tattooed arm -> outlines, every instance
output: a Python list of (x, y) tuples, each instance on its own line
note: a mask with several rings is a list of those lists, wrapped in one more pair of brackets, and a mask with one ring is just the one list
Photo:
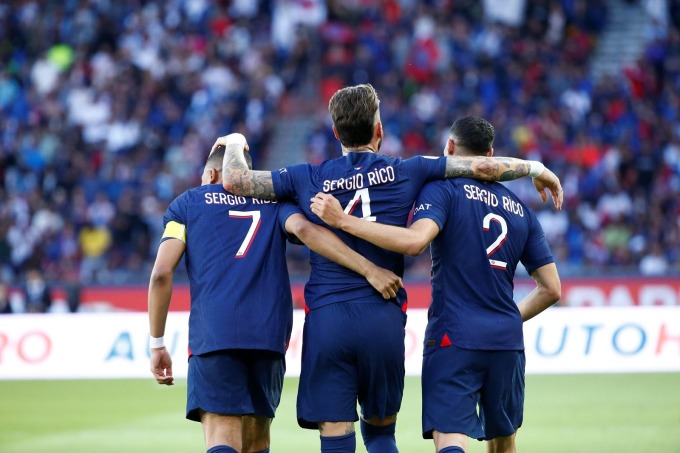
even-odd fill
[(248, 146), (245, 137), (240, 134), (235, 133), (223, 137), (219, 137), (213, 146), (211, 154), (221, 145), (225, 147), (225, 152), (222, 169), (223, 185), (224, 189), (238, 196), (246, 196), (264, 199), (276, 199), (271, 172), (265, 171), (253, 171), (248, 163), (245, 154), (248, 150)]
[[(551, 193), (554, 205), (558, 210), (562, 208), (563, 193), (560, 181), (554, 173), (538, 162), (506, 157), (454, 156), (447, 156), (445, 178), (467, 177), (485, 181), (508, 181), (527, 176), (532, 176), (534, 185), (544, 202), (547, 198), (545, 191), (546, 187)], [(541, 173), (532, 175), (532, 168)]]

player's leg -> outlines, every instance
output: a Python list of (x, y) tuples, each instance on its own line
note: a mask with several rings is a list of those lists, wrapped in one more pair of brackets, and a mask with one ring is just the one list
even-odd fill
[(356, 439), (354, 422), (323, 422), (318, 424), (320, 435), (321, 453), (352, 453), (356, 451)]
[(207, 453), (240, 453), (242, 448), (241, 435), (242, 429), (241, 416), (233, 416), (223, 415), (201, 411), (201, 421)]
[(439, 453), (457, 453), (466, 452), (468, 448), (469, 439), (467, 435), (460, 433), (441, 433), (435, 430), (432, 434), (435, 446), (435, 451)]
[(398, 306), (380, 301), (376, 303), (363, 303), (353, 305), (356, 320), (354, 328), (359, 369), (359, 392), (358, 396), (362, 411), (360, 425), (363, 441), (368, 453), (398, 453), (395, 435), (397, 415), (403, 395), (404, 381), (404, 337), (405, 315)]
[(516, 434), (514, 434), (510, 436), (501, 437), (497, 437), (487, 442), (487, 453), (516, 453), (515, 440)]
[(285, 359), (284, 355), (271, 351), (248, 351), (248, 360), (249, 380), (248, 391), (252, 401), (253, 413), (243, 417), (243, 425), (242, 436), (243, 444), (242, 453), (268, 453), (270, 445), (270, 427), (276, 410), (280, 402), (285, 371)]
[[(211, 453), (240, 452), (242, 447), (242, 430), (241, 415), (254, 412), (248, 389), (248, 371), (241, 354), (237, 351), (224, 350), (201, 355), (193, 355), (189, 360), (187, 387), (187, 419), (201, 422), (207, 449)], [(223, 377), (229, 375), (229, 380)]]
[(272, 420), (271, 418), (259, 416), (244, 416), (242, 419), (242, 453), (269, 453), (270, 441), (270, 428)]
[(436, 347), (424, 355), (421, 381), (422, 389), (422, 406), (423, 439), (434, 439), (436, 451), (446, 453), (467, 451), (468, 438), (472, 437), (480, 439), (484, 437), (481, 421), (477, 413), (477, 404), (485, 373), (485, 359), (476, 352), (462, 349), (452, 345), (445, 347)]
[(489, 371), (485, 379), (480, 400), (480, 417), (484, 425), (485, 437), (488, 441), (487, 446), (487, 451), (497, 453), (508, 453), (515, 452), (515, 436), (517, 429), (521, 426), (523, 419), (525, 357), (523, 351), (489, 351)]
[(347, 342), (353, 339), (346, 333), (354, 331), (352, 325), (354, 321), (345, 303), (337, 303), (311, 310), (306, 316), (303, 332), (302, 366), (297, 401), (298, 425), (308, 429), (320, 429), (321, 452), (354, 453), (356, 446), (354, 424), (358, 417), (356, 410), (357, 392), (357, 376), (354, 352), (348, 346)]

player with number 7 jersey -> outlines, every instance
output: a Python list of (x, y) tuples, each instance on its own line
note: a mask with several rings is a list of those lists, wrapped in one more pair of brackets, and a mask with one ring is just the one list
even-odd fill
[(172, 276), (181, 259), (185, 257), (191, 295), (189, 322), (189, 359), (187, 381), (187, 418), (202, 423), (207, 450), (211, 452), (269, 451), (269, 427), (280, 400), (285, 369), (285, 353), (291, 334), (293, 315), (292, 297), (285, 256), (286, 242), (294, 237), (316, 251), (364, 276), (382, 297), (393, 298), (402, 281), (394, 273), (376, 266), (349, 248), (328, 229), (310, 223), (294, 204), (233, 195), (220, 185), (224, 149), (213, 152), (207, 160), (199, 187), (189, 189), (171, 202), (163, 218), (165, 228), (151, 275), (149, 286), (150, 370), (159, 384), (173, 385), (172, 360), (164, 344), (164, 333), (172, 291)]

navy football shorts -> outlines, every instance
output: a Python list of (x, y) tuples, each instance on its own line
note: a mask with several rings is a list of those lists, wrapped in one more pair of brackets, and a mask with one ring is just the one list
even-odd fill
[(303, 428), (316, 429), (319, 422), (358, 421), (356, 408), (358, 400), (364, 418), (369, 419), (375, 416), (381, 419), (399, 412), (403, 394), (404, 382), (404, 345), (406, 316), (399, 306), (374, 297), (369, 303), (365, 300), (331, 304), (310, 311), (305, 318), (303, 334), (302, 368), (298, 392), (297, 407), (298, 424)]
[(285, 370), (285, 357), (279, 352), (259, 350), (223, 350), (200, 355), (192, 355), (189, 360), (187, 387), (187, 398), (186, 419), (200, 422), (200, 410), (221, 415), (252, 415), (273, 418), (280, 401)]
[[(422, 395), (423, 413), (422, 420), (423, 438), (432, 439), (434, 430), (445, 433), (461, 433), (480, 440), (488, 440), (498, 437), (510, 436), (521, 426), (523, 419), (525, 377), (525, 358), (524, 351), (487, 351), (462, 349), (452, 345), (438, 349), (424, 356), (422, 376)], [(479, 415), (476, 409), (479, 404)]]

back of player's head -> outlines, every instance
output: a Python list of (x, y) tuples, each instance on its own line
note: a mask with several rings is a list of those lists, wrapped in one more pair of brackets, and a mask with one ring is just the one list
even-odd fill
[(363, 84), (340, 89), (334, 94), (329, 102), (329, 111), (339, 139), (342, 145), (348, 148), (352, 148), (365, 145), (371, 142), (376, 124), (378, 120), (379, 99), (376, 90), (369, 84)]
[[(209, 169), (213, 169), (221, 171), (226, 148), (224, 145), (219, 145), (212, 154), (210, 154), (206, 162), (205, 167)], [(243, 152), (249, 169), (252, 169), (252, 159), (249, 152)]]
[(455, 121), (450, 130), (450, 136), (453, 139), (457, 149), (462, 150), (474, 155), (485, 155), (492, 149), (495, 136), (495, 132), (494, 128), (489, 122), (482, 118), (474, 116), (466, 116)]

